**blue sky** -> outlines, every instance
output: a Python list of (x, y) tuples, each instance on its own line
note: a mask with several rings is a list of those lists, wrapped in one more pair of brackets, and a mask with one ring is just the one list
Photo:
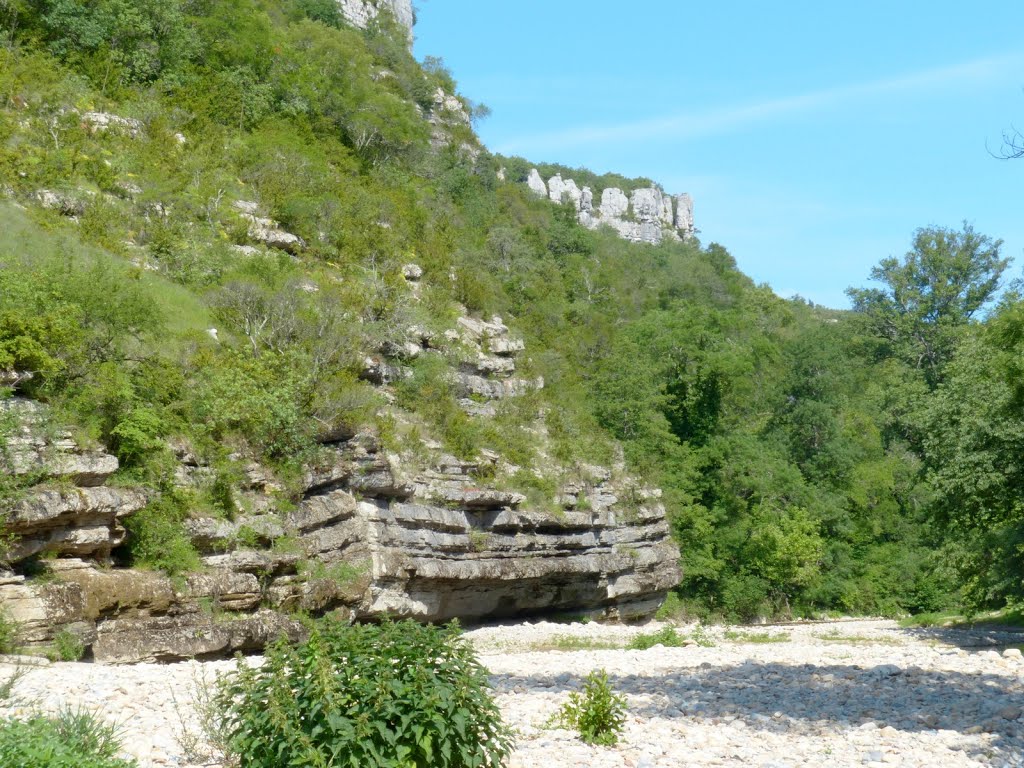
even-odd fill
[(796, 294), (826, 306), (846, 307), (845, 287), (866, 284), (870, 268), (883, 257), (906, 253), (914, 230), (926, 226), (958, 227), (966, 219), (980, 232), (1004, 240), (1003, 254), (1014, 258), (1013, 277), (1020, 276), (1024, 258), (1024, 161), (998, 161), (988, 152), (1000, 149), (1002, 132), (1015, 124), (1024, 130), (1024, 3), (994, 2), (762, 2), (651, 0), (641, 3), (600, 0), (417, 0), (416, 56), (442, 56), (466, 96), (491, 107), (493, 114), (477, 127), (486, 145), (496, 152), (655, 179), (670, 193), (691, 192), (701, 240), (726, 245), (744, 272), (785, 296)]

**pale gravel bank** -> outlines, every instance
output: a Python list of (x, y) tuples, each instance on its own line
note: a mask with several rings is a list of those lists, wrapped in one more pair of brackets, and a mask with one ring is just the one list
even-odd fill
[[(1002, 652), (1002, 645), (1024, 641), (1024, 636), (901, 629), (889, 621), (851, 621), (822, 624), (706, 630), (713, 647), (653, 648), (642, 652), (603, 647), (626, 645), (635, 634), (658, 629), (586, 624), (522, 624), (474, 629), (467, 633), (492, 675), (501, 709), (520, 735), (511, 768), (620, 768), (653, 768), (717, 766), (776, 768), (803, 766), (1024, 767), (1024, 663), (1016, 650)], [(196, 682), (232, 668), (233, 662), (190, 662), (168, 665), (107, 666), (61, 663), (30, 669), (18, 682), (14, 696), (37, 708), (84, 707), (122, 725), (127, 752), (139, 758), (143, 768), (171, 766), (182, 768), (214, 763), (189, 760), (179, 738), (183, 729), (195, 729), (193, 699)], [(630, 712), (622, 743), (614, 748), (585, 747), (568, 731), (548, 729), (545, 723), (588, 672), (605, 668), (615, 688), (627, 696)], [(751, 633), (773, 635), (782, 642), (757, 643)], [(25, 712), (25, 706), (0, 709), (0, 714)], [(0, 664), (0, 679), (13, 667)], [(1000, 644), (995, 650), (976, 647), (991, 643)]]

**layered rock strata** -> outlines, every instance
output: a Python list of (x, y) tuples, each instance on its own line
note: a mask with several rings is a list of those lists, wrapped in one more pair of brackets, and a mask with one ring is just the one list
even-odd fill
[[(301, 616), (334, 612), (347, 621), (389, 615), (436, 622), (456, 618), (468, 621), (564, 613), (628, 620), (649, 616), (679, 578), (677, 547), (671, 540), (659, 491), (644, 488), (622, 470), (580, 465), (563, 471), (556, 499), (522, 493), (503, 458), (487, 451), (471, 461), (447, 455), (436, 444), (400, 455), (386, 450), (371, 432), (325, 435), (318, 461), (306, 468), (297, 504), (281, 506), (281, 488), (266, 468), (238, 457), (244, 479), (236, 485), (236, 513), (215, 518), (196, 512), (185, 524), (185, 531), (202, 558), (203, 570), (181, 577), (119, 566), (125, 519), (147, 506), (144, 490), (109, 485), (118, 460), (102, 451), (81, 449), (70, 436), (48, 424), (45, 407), (19, 397), (1, 401), (5, 417), (16, 425), (3, 442), (3, 469), (24, 479), (30, 486), (6, 507), (6, 571), (0, 571), (0, 608), (20, 626), (21, 641), (40, 649), (54, 644), (62, 632), (78, 636), (96, 662), (123, 662), (215, 657), (256, 650), (278, 635), (302, 636)], [(452, 384), (467, 393), (464, 405), (474, 418), (488, 418), (497, 400), (540, 385), (539, 381), (516, 378), (516, 358), (525, 348), (501, 320), (462, 317), (448, 333), (436, 336), (411, 328), (421, 354), (458, 354), (463, 361)], [(201, 491), (216, 475), (183, 445), (174, 445), (179, 464), (176, 483)], [(400, 369), (409, 352), (397, 346), (401, 358), (380, 357), (380, 362)]]
[(628, 197), (620, 188), (610, 187), (602, 190), (600, 200), (596, 205), (593, 191), (587, 186), (580, 188), (573, 179), (563, 180), (559, 173), (545, 181), (537, 169), (531, 169), (526, 182), (528, 188), (539, 197), (545, 197), (556, 203), (572, 205), (576, 209), (579, 222), (590, 229), (595, 229), (603, 225), (611, 226), (622, 238), (632, 241), (656, 244), (666, 237), (679, 239), (691, 236), (695, 233), (692, 197), (686, 193), (674, 196), (666, 194), (656, 187), (635, 189)]

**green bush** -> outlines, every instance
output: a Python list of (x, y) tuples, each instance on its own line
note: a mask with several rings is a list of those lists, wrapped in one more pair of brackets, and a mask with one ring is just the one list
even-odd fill
[(184, 530), (182, 523), (185, 517), (182, 501), (172, 496), (164, 496), (151, 503), (145, 509), (125, 520), (129, 535), (127, 544), (132, 564), (150, 567), (174, 576), (196, 570), (201, 566), (201, 559)]
[(19, 627), (18, 623), (11, 619), (5, 610), (0, 609), (0, 654), (10, 654), (16, 652), (19, 646)]
[(554, 719), (557, 724), (577, 730), (585, 743), (609, 746), (616, 744), (624, 726), (627, 707), (625, 697), (614, 692), (609, 684), (607, 672), (603, 670), (595, 670), (587, 678), (582, 692), (573, 692), (569, 694), (569, 701), (559, 710)]
[(276, 768), (280, 766), (400, 766), (404, 768), (498, 766), (511, 751), (512, 739), (491, 696), (486, 674), (454, 623), (442, 629), (409, 621), (350, 627), (328, 619), (316, 624), (308, 641), (296, 647), (282, 640), (268, 648), (265, 664), (256, 670), (240, 662), (235, 673), (221, 680), (216, 698), (224, 714), (230, 747), (244, 768)]
[(0, 721), (0, 768), (135, 768), (136, 762), (117, 757), (120, 747), (116, 727), (102, 723), (89, 713), (81, 711), (66, 710), (53, 717), (36, 715), (24, 721), (14, 720)]
[(58, 632), (54, 638), (54, 644), (51, 660), (70, 661), (77, 661), (81, 659), (85, 652), (85, 646), (82, 640), (75, 634), (65, 629)]
[(678, 633), (674, 627), (667, 626), (654, 633), (645, 633), (635, 636), (629, 646), (630, 649), (639, 650), (645, 650), (660, 645), (667, 647), (678, 647), (684, 645), (686, 638)]

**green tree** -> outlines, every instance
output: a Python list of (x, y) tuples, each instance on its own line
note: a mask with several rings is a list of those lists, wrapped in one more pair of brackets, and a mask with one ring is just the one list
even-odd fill
[[(1005, 378), (1002, 362), (1009, 350), (999, 347), (1002, 337), (999, 333), (976, 333), (966, 338), (945, 382), (939, 387), (925, 409), (925, 432), (924, 449), (928, 480), (936, 495), (931, 506), (933, 516), (948, 533), (967, 599), (976, 606), (999, 607), (1007, 600), (1024, 598), (1024, 501), (1020, 490), (1024, 485), (1024, 415), (1015, 400), (1012, 386)], [(1008, 320), (1003, 313), (1013, 313), (1016, 307), (1006, 307), (997, 317), (997, 326)], [(1020, 356), (1020, 346), (1012, 351)]]
[(43, 3), (42, 22), (51, 50), (59, 57), (82, 57), (93, 80), (104, 89), (113, 82), (150, 82), (166, 72), (182, 67), (196, 51), (196, 39), (186, 21), (181, 0), (48, 0)]
[(889, 342), (897, 355), (922, 372), (932, 389), (942, 380), (942, 369), (951, 356), (960, 332), (996, 295), (1003, 274), (1011, 259), (999, 256), (1002, 242), (976, 232), (966, 221), (960, 231), (937, 227), (918, 229), (914, 236), (912, 249), (901, 259), (889, 256), (871, 270), (871, 279), (884, 284), (884, 288), (851, 288), (847, 290), (856, 311), (862, 313), (875, 333)]

